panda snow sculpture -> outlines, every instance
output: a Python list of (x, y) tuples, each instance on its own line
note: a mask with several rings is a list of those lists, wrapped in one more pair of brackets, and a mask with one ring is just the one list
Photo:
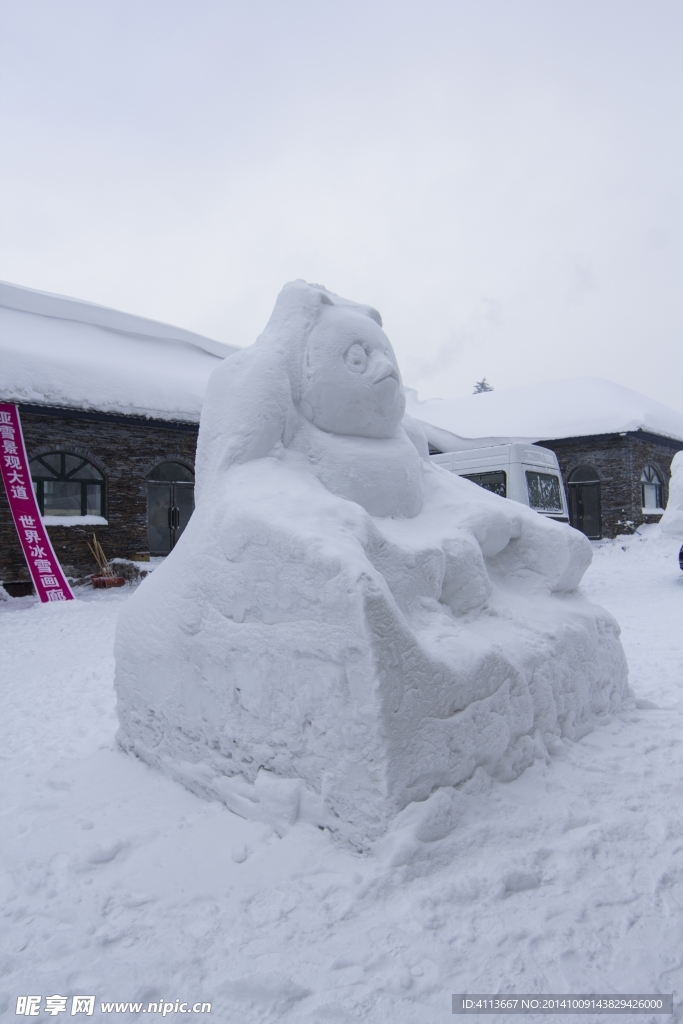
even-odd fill
[(575, 591), (592, 555), (584, 536), (432, 465), (420, 426), (404, 417), (404, 395), (395, 356), (375, 311), (298, 280), (285, 286), (264, 332), (254, 345), (229, 357), (212, 373), (203, 409), (198, 442), (196, 510), (177, 546), (134, 595), (121, 614), (115, 645), (120, 744), (200, 794), (217, 797), (243, 816), (287, 823), (303, 817), (362, 844), (381, 835), (397, 812), (442, 786), (458, 786), (480, 768), (500, 779), (513, 779), (558, 737), (579, 738), (602, 716), (618, 710), (627, 691), (625, 661), (615, 620)]

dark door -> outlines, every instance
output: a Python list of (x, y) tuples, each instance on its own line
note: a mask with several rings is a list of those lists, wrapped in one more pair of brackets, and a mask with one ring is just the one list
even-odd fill
[(150, 555), (166, 555), (172, 550), (188, 523), (194, 508), (194, 484), (187, 482), (164, 482), (148, 481), (148, 532)]
[(600, 539), (602, 535), (601, 522), (601, 506), (600, 483), (596, 482), (587, 483), (569, 482), (570, 524), (582, 532), (590, 539)]
[(172, 487), (171, 483), (148, 482), (148, 534), (150, 554), (155, 555), (167, 555), (171, 549), (171, 541), (169, 523), (169, 512), (172, 505)]
[(175, 482), (173, 485), (173, 507), (177, 510), (176, 515), (177, 523), (173, 528), (176, 534), (172, 537), (172, 546), (177, 542), (187, 525), (194, 509), (194, 483)]

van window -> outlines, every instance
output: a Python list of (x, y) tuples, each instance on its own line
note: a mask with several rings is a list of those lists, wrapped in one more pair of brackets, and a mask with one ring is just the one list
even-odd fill
[(506, 497), (506, 475), (505, 470), (485, 473), (475, 474), (461, 474), (465, 478), (490, 491), (502, 497)]
[(540, 511), (559, 513), (563, 512), (559, 476), (533, 471), (526, 471), (527, 488), (530, 508)]

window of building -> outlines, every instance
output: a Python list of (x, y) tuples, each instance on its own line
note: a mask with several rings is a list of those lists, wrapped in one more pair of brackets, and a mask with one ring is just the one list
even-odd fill
[(61, 452), (39, 455), (30, 461), (30, 471), (41, 515), (66, 516), (104, 515), (104, 476), (92, 463), (80, 456)]
[(148, 479), (154, 481), (185, 482), (194, 483), (194, 472), (186, 466), (177, 462), (167, 461), (156, 466), (148, 475)]
[(506, 497), (506, 490), (507, 476), (505, 471), (495, 471), (491, 472), (478, 474), (461, 474), (465, 478), (490, 491), (502, 497)]
[(600, 478), (596, 470), (591, 466), (583, 465), (573, 470), (569, 477), (569, 483), (600, 483)]
[(647, 465), (644, 469), (641, 475), (641, 486), (642, 506), (643, 510), (660, 510), (662, 507), (662, 482), (656, 470), (651, 465)]

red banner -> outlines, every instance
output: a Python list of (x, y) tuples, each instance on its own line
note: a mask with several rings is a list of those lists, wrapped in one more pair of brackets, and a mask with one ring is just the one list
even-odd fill
[(14, 522), (36, 591), (42, 602), (73, 600), (74, 596), (63, 573), (42, 520), (32, 485), (27, 456), (17, 407), (12, 404), (0, 404), (0, 468)]

